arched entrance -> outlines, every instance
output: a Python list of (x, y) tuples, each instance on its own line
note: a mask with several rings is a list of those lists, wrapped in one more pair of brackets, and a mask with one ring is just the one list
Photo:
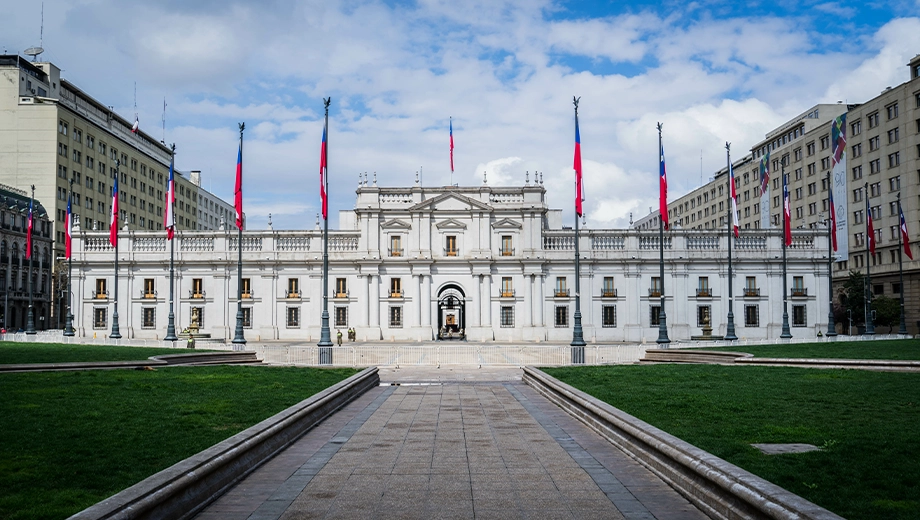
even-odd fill
[(439, 292), (438, 299), (438, 321), (437, 338), (440, 340), (465, 340), (466, 323), (464, 294), (461, 288), (453, 284), (444, 286)]

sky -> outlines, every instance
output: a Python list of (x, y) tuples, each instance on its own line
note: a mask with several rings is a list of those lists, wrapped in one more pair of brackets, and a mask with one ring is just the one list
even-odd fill
[[(732, 143), (732, 156), (739, 158), (772, 129), (819, 103), (861, 103), (908, 79), (907, 61), (920, 52), (920, 0), (629, 1), (475, 0), (359, 1), (315, 0), (149, 0), (141, 3), (112, 0), (47, 0), (42, 3), (0, 0), (5, 19), (0, 45), (9, 54), (40, 44), (46, 51), (40, 58), (60, 66), (64, 77), (129, 120), (137, 113), (142, 130), (177, 147), (176, 166), (180, 171), (201, 170), (204, 188), (232, 203), (240, 121), (246, 123), (244, 151), (244, 208), (249, 228), (266, 228), (270, 213), (274, 229), (313, 229), (319, 209), (319, 154), (323, 125), (323, 98), (330, 98), (329, 137), (330, 227), (337, 228), (337, 211), (353, 209), (359, 174), (365, 172), (382, 187), (412, 186), (419, 171), (423, 186), (462, 185), (518, 186), (541, 171), (550, 207), (563, 209), (565, 222), (574, 220), (574, 98), (579, 97), (579, 121), (586, 192), (585, 210), (588, 228), (622, 228), (658, 207), (658, 121), (662, 124), (671, 200), (707, 182), (725, 163), (725, 142)], [(448, 127), (453, 118), (455, 172), (450, 172)]]

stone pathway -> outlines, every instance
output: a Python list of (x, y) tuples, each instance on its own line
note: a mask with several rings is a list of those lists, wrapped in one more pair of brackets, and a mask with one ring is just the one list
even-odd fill
[(196, 517), (202, 520), (214, 519), (401, 518), (558, 518), (701, 519), (706, 517), (666, 484), (520, 381), (520, 369), (468, 370), (407, 369), (381, 372), (381, 380), (401, 383), (380, 387), (368, 392), (300, 439), (296, 444), (261, 467)]

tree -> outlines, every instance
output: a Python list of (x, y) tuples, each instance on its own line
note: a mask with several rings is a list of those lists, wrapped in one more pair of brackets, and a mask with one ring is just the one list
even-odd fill
[(851, 270), (848, 279), (844, 282), (842, 294), (844, 307), (849, 311), (850, 317), (855, 325), (865, 325), (865, 286), (866, 280), (864, 275), (860, 271)]
[(873, 298), (872, 307), (875, 312), (874, 323), (877, 326), (885, 326), (889, 327), (888, 333), (891, 333), (893, 326), (900, 324), (900, 302), (896, 299), (882, 295)]

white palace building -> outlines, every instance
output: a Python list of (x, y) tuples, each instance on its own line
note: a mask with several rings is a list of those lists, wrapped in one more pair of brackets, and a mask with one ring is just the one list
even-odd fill
[[(573, 229), (563, 225), (562, 210), (548, 208), (542, 181), (518, 187), (439, 187), (381, 188), (364, 181), (358, 188), (355, 209), (340, 212), (340, 229), (329, 233), (329, 311), (332, 334), (354, 327), (358, 340), (381, 341), (456, 340), (510, 342), (570, 342), (576, 304)], [(658, 231), (582, 229), (580, 233), (582, 323), (586, 342), (653, 342), (657, 339), (661, 294)], [(318, 341), (321, 329), (323, 240), (318, 228), (304, 231), (245, 230), (242, 242), (244, 336), (250, 341), (281, 340), (306, 343)], [(727, 230), (666, 230), (664, 288), (668, 334), (672, 341), (687, 341), (711, 328), (713, 337), (725, 334), (729, 301)], [(175, 246), (175, 329), (195, 328), (213, 338), (231, 340), (236, 325), (238, 231), (229, 225), (215, 231), (178, 231)], [(126, 230), (120, 234), (118, 299), (119, 329), (124, 338), (164, 338), (169, 310), (169, 244), (163, 231)], [(779, 338), (783, 320), (783, 295), (781, 230), (745, 230), (732, 242), (735, 335), (748, 340)], [(110, 333), (114, 308), (114, 253), (106, 232), (80, 229), (77, 225), (73, 245), (73, 314), (77, 337), (102, 337)], [(820, 230), (794, 230), (792, 247), (787, 248), (788, 319), (794, 337), (813, 337), (828, 327), (827, 235)]]

